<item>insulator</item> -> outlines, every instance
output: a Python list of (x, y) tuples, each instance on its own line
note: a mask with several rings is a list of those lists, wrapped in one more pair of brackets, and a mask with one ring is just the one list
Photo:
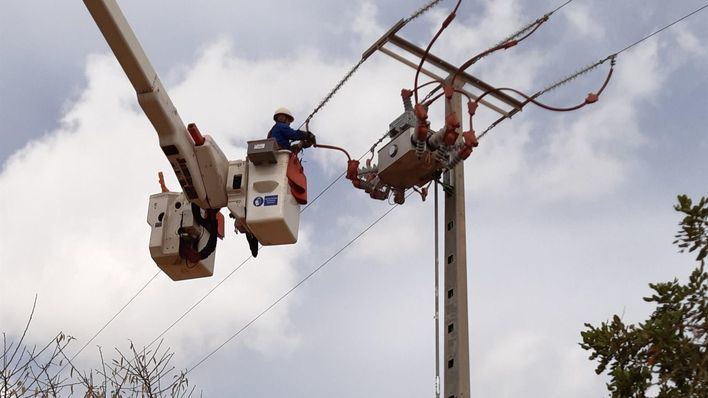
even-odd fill
[(448, 161), (449, 155), (449, 151), (445, 149), (442, 146), (435, 151), (435, 158), (439, 163), (446, 164)]
[[(557, 88), (567, 83), (596, 68), (611, 58), (606, 58), (593, 64), (587, 66), (577, 71), (573, 74), (567, 77), (552, 84), (539, 92), (542, 94), (544, 94)], [(614, 58), (611, 59), (614, 61)]]
[(412, 98), (410, 97), (402, 97), (405, 111), (412, 111), (413, 109)]
[(378, 169), (379, 170), (377, 165), (374, 165), (370, 167), (364, 167), (359, 169), (358, 172), (358, 176), (366, 175), (369, 174), (373, 174), (378, 173)]
[(423, 155), (425, 151), (425, 141), (421, 140), (420, 141), (416, 141), (416, 155), (418, 159), (422, 158)]
[(431, 2), (423, 6), (410, 16), (404, 20), (404, 23), (408, 24), (407, 23), (423, 14), (432, 8), (440, 2), (442, 0), (432, 0)]
[(434, 150), (442, 147), (443, 144), (442, 140), (446, 129), (442, 129), (432, 134), (428, 139), (428, 143), (431, 150)]
[(447, 167), (449, 170), (454, 169), (457, 165), (462, 159), (462, 158), (457, 150), (453, 155), (452, 158), (448, 164)]

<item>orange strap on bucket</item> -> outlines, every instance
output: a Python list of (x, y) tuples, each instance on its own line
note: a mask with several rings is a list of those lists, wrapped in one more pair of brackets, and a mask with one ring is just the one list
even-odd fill
[(296, 154), (291, 154), (287, 169), (287, 176), (292, 195), (299, 204), (307, 204), (307, 179), (304, 173), (304, 170)]

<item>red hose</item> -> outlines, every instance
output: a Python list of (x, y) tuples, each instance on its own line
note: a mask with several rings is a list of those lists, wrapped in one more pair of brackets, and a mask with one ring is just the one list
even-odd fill
[(512, 47), (516, 45), (520, 42), (524, 40), (534, 33), (542, 24), (548, 20), (547, 16), (536, 21), (536, 26), (529, 32), (525, 35), (520, 38), (510, 40), (506, 42), (502, 43), (475, 56), (470, 59), (460, 66), (457, 70), (450, 81), (453, 86), (458, 75), (475, 63), (480, 59), (492, 53), (502, 49), (507, 49)]
[(343, 152), (347, 157), (350, 162), (351, 160), (351, 158), (348, 152), (342, 148), (340, 147), (330, 145), (316, 144), (314, 145), (312, 145), (316, 148), (321, 148), (326, 149), (337, 150)]
[(529, 96), (517, 90), (509, 88), (499, 88), (487, 91), (478, 97), (476, 101), (478, 102), (486, 95), (496, 91), (510, 91), (519, 95), (526, 99), (525, 104), (530, 102), (542, 108), (553, 111), (560, 112), (565, 112), (577, 110), (589, 104), (596, 102), (599, 96), (604, 90), (608, 84), (613, 73), (613, 67), (611, 67), (603, 84), (597, 93), (592, 93), (581, 103), (577, 105), (563, 108), (551, 106), (540, 102), (535, 99), (536, 96)]
[(442, 33), (452, 21), (455, 17), (462, 0), (459, 0), (453, 10), (444, 21), (440, 28), (434, 36), (428, 45), (422, 57), (419, 65), (416, 72), (414, 83), (414, 87), (415, 103), (419, 105), (418, 89), (418, 85), (419, 75), (421, 71), (423, 65), (433, 45)]

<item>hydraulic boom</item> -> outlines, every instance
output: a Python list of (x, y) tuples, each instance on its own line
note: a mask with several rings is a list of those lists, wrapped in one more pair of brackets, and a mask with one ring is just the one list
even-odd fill
[(296, 158), (292, 160), (290, 151), (280, 151), (271, 143), (259, 145), (249, 142), (249, 159), (229, 162), (219, 147), (210, 136), (201, 134), (195, 124), (185, 125), (126, 19), (115, 0), (84, 0), (85, 4), (135, 90), (139, 104), (157, 132), (160, 147), (169, 161), (184, 192), (170, 192), (162, 183), (162, 192), (151, 196), (147, 220), (152, 229), (150, 239), (150, 253), (157, 265), (174, 280), (212, 276), (217, 238), (224, 238), (224, 221), (219, 209), (228, 207), (238, 232), (247, 233), (255, 237), (263, 245), (293, 244), (297, 241), (299, 222), (299, 207), (306, 195), (302, 192), (306, 187), (299, 186), (298, 201), (290, 190), (292, 176), (303, 180), (304, 176)]

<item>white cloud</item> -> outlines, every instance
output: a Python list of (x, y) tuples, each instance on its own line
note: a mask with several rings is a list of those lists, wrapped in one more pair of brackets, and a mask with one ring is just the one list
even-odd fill
[(483, 370), (482, 376), (490, 380), (499, 380), (510, 373), (520, 373), (537, 363), (542, 353), (541, 346), (542, 338), (535, 334), (527, 332), (517, 331), (501, 337), (496, 341), (494, 346), (490, 348), (482, 362)]
[[(134, 92), (111, 54), (89, 57), (86, 68), (87, 86), (78, 101), (69, 107), (60, 128), (29, 144), (7, 161), (0, 175), (0, 218), (7, 228), (22, 232), (5, 235), (0, 243), (4, 276), (0, 284), (3, 306), (0, 315), (4, 331), (18, 331), (25, 321), (33, 293), (39, 292), (39, 308), (33, 324), (33, 337), (39, 341), (63, 329), (79, 339), (77, 348), (157, 270), (147, 254), (146, 245), (149, 229), (145, 221), (147, 196), (157, 190), (156, 171), (170, 169), (160, 151), (154, 131), (137, 106)], [(272, 110), (286, 104), (302, 119), (314, 102), (336, 82), (349, 65), (349, 60), (328, 60), (311, 50), (292, 57), (251, 61), (235, 56), (227, 40), (207, 47), (193, 66), (183, 67), (169, 90), (185, 122), (196, 121), (204, 132), (214, 137), (230, 159), (244, 156), (244, 141), (264, 136), (271, 124)], [(264, 249), (257, 261), (251, 260), (207, 300), (165, 336), (168, 344), (174, 348), (186, 366), (219, 344), (294, 284), (304, 271), (297, 268), (308, 257), (309, 235), (305, 226), (297, 246)], [(162, 274), (94, 343), (118, 347), (129, 337), (139, 345), (151, 340), (248, 255), (244, 238), (231, 234), (218, 245), (216, 275), (210, 279), (173, 283)], [(349, 96), (347, 104), (334, 99), (312, 125), (322, 142), (335, 143), (362, 152), (401, 107), (398, 95), (402, 79), (377, 79), (378, 74), (394, 75), (402, 68), (379, 60), (358, 75), (379, 83), (364, 85), (354, 91), (348, 86), (339, 94)], [(297, 305), (297, 297), (289, 297), (241, 337), (248, 347), (268, 356), (296, 349), (301, 338), (289, 318), (291, 305)], [(323, 165), (334, 165), (325, 171), (332, 176), (346, 165), (340, 154), (308, 152)], [(379, 100), (381, 91), (392, 92), (393, 101)], [(171, 173), (166, 173), (168, 187), (179, 187)], [(352, 109), (369, 118), (352, 117)]]
[(603, 26), (598, 22), (593, 14), (593, 10), (590, 6), (583, 4), (573, 4), (573, 6), (563, 10), (563, 14), (567, 17), (572, 28), (580, 35), (595, 40), (604, 39), (605, 33)]
[[(523, 13), (523, 9), (517, 1), (490, 1), (484, 3), (485, 7), (475, 12), (481, 15), (473, 20), (458, 16), (456, 22), (449, 26), (435, 45), (432, 52), (441, 54), (458, 66), (475, 55), (495, 45), (533, 20)], [(536, 80), (537, 74), (548, 60), (542, 53), (527, 44), (534, 39), (531, 38), (510, 49), (497, 51), (466, 70), (468, 72), (497, 87), (514, 87), (520, 89), (528, 89)], [(447, 14), (444, 10), (438, 10), (435, 14), (435, 20), (438, 25)]]
[[(35, 292), (39, 293), (39, 310), (33, 326), (38, 338), (45, 337), (62, 328), (84, 342), (104, 320), (132, 295), (138, 286), (157, 270), (147, 254), (145, 246), (149, 232), (145, 219), (147, 195), (157, 191), (156, 172), (167, 168), (157, 145), (154, 131), (135, 105), (134, 94), (112, 56), (92, 56), (87, 65), (88, 86), (81, 98), (65, 116), (62, 128), (29, 145), (9, 160), (0, 178), (3, 224), (20, 233), (4, 235), (1, 245), (4, 254), (2, 288), (3, 299), (2, 324), (12, 330), (22, 323), (27, 315), (27, 302)], [(242, 324), (293, 283), (297, 274), (292, 265), (304, 252), (293, 248), (267, 248), (261, 256), (238, 273), (236, 287), (226, 300), (209, 300), (169, 336), (173, 346), (190, 347), (202, 337), (194, 334), (194, 325), (218, 324), (231, 326), (208, 329), (206, 335), (212, 343), (224, 339), (232, 328)], [(124, 318), (145, 326), (128, 336), (138, 341), (151, 339), (232, 267), (235, 260), (245, 257), (246, 245), (243, 237), (230, 235), (220, 246), (217, 256), (217, 276), (211, 279), (178, 283), (165, 283), (164, 275), (144, 292), (141, 303), (131, 307)], [(246, 340), (253, 347), (267, 352), (286, 347), (297, 341), (296, 333), (289, 325), (286, 302), (279, 311), (280, 315), (255, 325), (257, 336)], [(104, 333), (104, 340), (125, 340), (125, 331), (114, 327)], [(304, 233), (300, 241), (306, 245), (308, 238)], [(172, 176), (170, 186), (177, 187)]]
[[(613, 76), (599, 102), (570, 114), (556, 113), (548, 115), (541, 123), (514, 125), (515, 121), (525, 116), (521, 115), (492, 131), (475, 151), (471, 163), (475, 168), (475, 178), (468, 177), (476, 192), (499, 193), (531, 193), (536, 200), (555, 201), (571, 198), (575, 200), (588, 200), (610, 193), (623, 183), (634, 170), (638, 149), (647, 143), (646, 135), (640, 128), (639, 117), (642, 107), (652, 102), (671, 70), (660, 63), (658, 43), (650, 42), (644, 46), (620, 56)], [(609, 65), (605, 63), (599, 70), (580, 78), (594, 82), (591, 89), (595, 91), (604, 78)], [(577, 86), (572, 83), (558, 90), (578, 92)], [(495, 170), (485, 176), (483, 170)], [(585, 95), (574, 95), (579, 99)]]
[[(577, 253), (586, 253), (587, 245), (569, 234), (557, 244), (559, 231), (585, 228), (585, 224), (558, 225), (537, 201), (560, 204), (610, 196), (631, 176), (634, 159), (646, 139), (640, 123), (641, 104), (652, 99), (669, 73), (657, 63), (659, 49), (656, 43), (622, 55), (615, 78), (599, 103), (573, 116), (551, 115), (546, 121), (533, 112), (521, 113), (485, 139), (468, 162), (469, 217), (483, 232), (470, 245), (470, 281), (498, 276), (475, 293), (482, 301), (471, 301), (475, 320), (493, 319), (500, 324), (478, 326), (489, 334), (477, 342), (486, 348), (474, 365), (486, 370), (472, 375), (491, 393), (511, 373), (515, 379), (506, 392), (515, 396), (591, 396), (597, 380), (571, 342), (553, 351), (557, 338), (577, 339), (573, 325), (546, 333), (520, 326), (518, 332), (491, 336), (498, 330), (516, 330), (515, 318), (536, 312), (552, 313), (564, 305), (535, 290), (540, 277), (531, 272), (515, 280), (518, 264), (550, 273), (546, 263), (577, 262)], [(0, 220), (5, 232), (0, 247), (2, 274), (0, 324), (12, 331), (22, 327), (35, 290), (41, 294), (34, 328), (43, 338), (62, 328), (84, 341), (157, 270), (147, 254), (146, 199), (157, 190), (156, 171), (168, 169), (151, 127), (138, 108), (132, 90), (111, 55), (93, 56), (87, 64), (88, 87), (67, 113), (60, 128), (26, 146), (6, 163), (0, 175)], [(354, 372), (398, 393), (401, 384), (433, 388), (421, 375), (429, 372), (431, 331), (431, 202), (419, 206), (415, 195), (316, 278), (286, 300), (210, 361), (216, 365), (201, 374), (211, 382), (211, 370), (226, 363), (259, 364), (272, 373), (288, 375), (312, 368), (334, 371), (332, 363), (344, 363), (351, 372), (338, 372), (341, 380)], [(243, 156), (243, 141), (265, 135), (274, 107), (290, 106), (300, 121), (357, 59), (334, 58), (306, 46), (300, 54), (255, 60), (236, 53), (228, 39), (206, 46), (193, 65), (182, 68), (168, 88), (185, 121), (194, 121), (216, 138), (231, 159)], [(349, 202), (337, 197), (315, 213), (305, 213), (298, 246), (264, 249), (167, 335), (167, 342), (179, 352), (178, 366), (185, 366), (217, 346), (387, 208), (348, 186)], [(379, 54), (370, 60), (312, 122), (320, 142), (342, 145), (358, 158), (401, 111), (399, 89), (412, 85), (412, 71)], [(217, 276), (208, 280), (174, 283), (161, 275), (96, 342), (105, 346), (122, 345), (127, 336), (148, 342), (247, 256), (244, 238), (229, 233), (217, 253)], [(443, 57), (462, 61), (530, 20), (516, 2), (484, 2), (479, 25), (453, 25), (434, 50)], [(544, 65), (564, 61), (524, 45), (480, 63), (478, 71), (493, 83), (527, 88), (536, 81)], [(342, 172), (345, 163), (339, 153), (307, 151), (312, 173), (326, 180)], [(376, 8), (366, 2), (353, 29), (367, 39), (377, 34)], [(602, 252), (613, 253), (625, 240), (619, 227), (600, 250), (592, 250), (594, 264), (603, 262)], [(476, 203), (523, 197), (523, 206), (491, 207), (487, 215), (477, 211)], [(536, 385), (545, 372), (556, 372), (563, 381), (548, 387)], [(250, 382), (231, 378), (204, 385), (219, 393), (222, 386)], [(557, 270), (556, 294), (575, 294), (565, 289), (564, 270)], [(625, 273), (632, 274), (655, 253), (642, 251), (648, 258), (626, 265)], [(515, 226), (522, 210), (543, 215)], [(609, 286), (630, 297), (627, 278)], [(605, 313), (606, 308), (594, 300), (581, 311)], [(351, 377), (349, 395), (356, 396), (362, 381)], [(570, 277), (572, 283), (589, 277), (576, 267)], [(597, 226), (593, 243), (607, 236), (605, 226)], [(271, 366), (293, 356), (293, 369)], [(445, 15), (439, 9), (432, 19), (438, 23)], [(522, 294), (507, 285), (524, 284)], [(168, 185), (178, 187), (168, 172)], [(552, 305), (534, 307), (545, 299)], [(633, 231), (648, 229), (642, 222)], [(322, 390), (334, 387), (324, 380)], [(641, 239), (630, 231), (632, 242)]]
[(675, 32), (676, 41), (680, 48), (687, 52), (691, 55), (698, 58), (705, 58), (708, 53), (708, 47), (700, 41), (693, 32), (683, 25), (679, 25), (674, 28)]
[(372, 3), (368, 1), (361, 4), (359, 13), (353, 23), (353, 31), (358, 36), (359, 48), (366, 48), (372, 43), (380, 37), (384, 30), (384, 29), (378, 22), (378, 8)]
[(631, 172), (635, 152), (646, 139), (640, 130), (638, 117), (639, 109), (657, 92), (666, 76), (665, 72), (661, 70), (657, 46), (648, 45), (622, 57), (608, 88), (598, 103), (579, 111), (572, 123), (561, 117), (553, 125), (547, 146), (542, 147), (543, 159), (537, 162), (533, 170), (534, 174), (528, 181), (539, 197), (554, 200), (566, 198), (589, 199), (610, 193), (626, 179)]

